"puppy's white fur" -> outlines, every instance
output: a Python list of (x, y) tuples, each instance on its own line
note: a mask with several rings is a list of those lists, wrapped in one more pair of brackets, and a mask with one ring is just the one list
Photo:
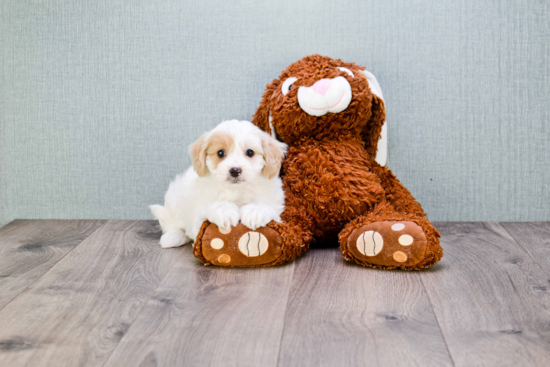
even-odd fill
[[(284, 194), (281, 180), (278, 175), (287, 146), (273, 138), (248, 121), (229, 120), (223, 122), (212, 130), (202, 135), (199, 140), (190, 146), (190, 153), (193, 159), (193, 165), (184, 173), (177, 176), (170, 184), (166, 193), (164, 206), (151, 204), (150, 209), (160, 224), (163, 232), (160, 242), (161, 247), (166, 248), (180, 246), (193, 241), (196, 237), (204, 220), (215, 223), (222, 231), (226, 231), (240, 222), (253, 230), (266, 225), (272, 220), (280, 221), (280, 215), (284, 208)], [(237, 177), (231, 176), (230, 168), (237, 168), (242, 171)], [(218, 154), (221, 149), (226, 155), (221, 159)], [(250, 149), (254, 152), (252, 158), (246, 154)]]

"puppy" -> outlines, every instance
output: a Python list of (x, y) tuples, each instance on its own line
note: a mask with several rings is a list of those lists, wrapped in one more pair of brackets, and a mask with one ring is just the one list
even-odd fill
[(284, 194), (281, 180), (278, 175), (287, 148), (286, 144), (279, 142), (248, 121), (229, 120), (223, 122), (212, 130), (203, 134), (189, 149), (194, 164), (184, 173), (177, 176), (170, 184), (166, 193), (164, 206), (156, 205), (150, 206), (151, 211), (160, 224), (163, 234), (160, 240), (161, 247), (165, 248), (176, 247), (194, 241), (201, 227), (202, 223), (206, 220), (216, 224), (223, 233), (240, 222), (247, 227), (253, 230), (266, 225), (272, 220), (280, 221), (280, 215), (284, 208)]

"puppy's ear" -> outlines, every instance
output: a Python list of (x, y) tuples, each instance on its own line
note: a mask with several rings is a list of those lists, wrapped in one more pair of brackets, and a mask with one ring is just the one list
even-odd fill
[(195, 143), (191, 144), (189, 148), (189, 152), (192, 158), (193, 166), (199, 177), (203, 177), (207, 175), (208, 171), (206, 164), (206, 157), (207, 141), (208, 133), (204, 133)]
[(261, 173), (269, 179), (276, 177), (280, 171), (282, 162), (287, 151), (287, 144), (280, 142), (272, 137), (266, 133), (262, 133), (262, 142), (263, 154), (265, 162), (265, 165)]

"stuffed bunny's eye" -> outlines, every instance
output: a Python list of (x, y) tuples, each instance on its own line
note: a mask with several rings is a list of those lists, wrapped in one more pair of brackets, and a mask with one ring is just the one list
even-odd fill
[(339, 69), (341, 71), (345, 72), (352, 77), (354, 77), (354, 73), (348, 69), (344, 67), (337, 67), (337, 69)]
[(283, 95), (287, 95), (290, 90), (292, 89), (292, 84), (298, 79), (294, 77), (290, 77), (284, 81), (281, 88)]

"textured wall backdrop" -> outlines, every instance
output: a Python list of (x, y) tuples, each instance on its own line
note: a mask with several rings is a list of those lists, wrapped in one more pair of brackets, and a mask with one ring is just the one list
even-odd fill
[(378, 77), (386, 97), (389, 128), (389, 166), (420, 201), (432, 220), (550, 220), (550, 7), (547, 1), (519, 0), (494, 1), (458, 0), (321, 1), (317, 0), (238, 1), (126, 0), (1, 0), (0, 5), (1, 116), (0, 125), (0, 225), (16, 218), (151, 218), (146, 205), (160, 202), (169, 180), (191, 163), (185, 149), (201, 132), (228, 118), (251, 119), (265, 85), (290, 63), (312, 52), (363, 64)]

